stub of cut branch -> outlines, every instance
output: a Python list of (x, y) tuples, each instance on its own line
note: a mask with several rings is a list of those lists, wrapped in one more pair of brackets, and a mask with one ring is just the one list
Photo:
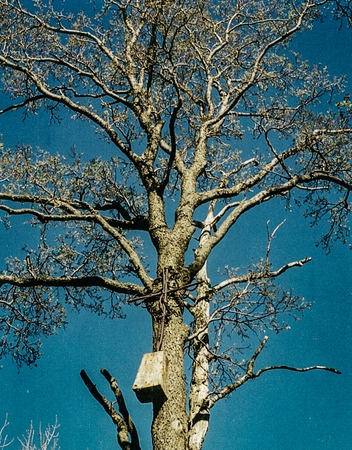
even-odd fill
[(127, 425), (128, 431), (131, 437), (131, 450), (140, 450), (139, 439), (137, 431), (133, 421), (129, 413), (122, 393), (115, 378), (111, 376), (109, 372), (105, 369), (101, 369), (100, 371), (105, 378), (108, 382), (112, 391), (113, 392), (121, 414)]
[(108, 382), (115, 396), (117, 404), (118, 404), (120, 413), (115, 410), (112, 403), (108, 401), (108, 399), (100, 393), (87, 374), (83, 369), (80, 373), (81, 377), (92, 396), (100, 403), (115, 425), (117, 429), (117, 440), (122, 450), (140, 450), (139, 442), (137, 432), (127, 410), (122, 394), (118, 386), (116, 379), (111, 376), (108, 371), (101, 369), (101, 372)]

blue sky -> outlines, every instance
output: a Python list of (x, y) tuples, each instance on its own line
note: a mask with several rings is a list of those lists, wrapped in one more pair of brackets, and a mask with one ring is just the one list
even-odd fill
[[(303, 366), (322, 364), (335, 367), (343, 372), (340, 376), (325, 372), (312, 372), (301, 374), (280, 371), (266, 373), (260, 379), (250, 382), (214, 408), (209, 432), (204, 449), (291, 450), (339, 449), (344, 450), (352, 448), (352, 316), (351, 295), (352, 291), (351, 252), (346, 245), (336, 244), (329, 256), (315, 246), (316, 229), (311, 229), (300, 214), (289, 213), (277, 203), (251, 212), (241, 220), (233, 234), (238, 261), (253, 257), (265, 246), (265, 224), (268, 219), (274, 227), (286, 218), (286, 223), (279, 231), (273, 245), (273, 257), (275, 261), (300, 259), (306, 256), (313, 256), (312, 262), (285, 275), (285, 286), (293, 286), (294, 292), (315, 303), (300, 322), (293, 323), (291, 330), (276, 336), (271, 336), (267, 346), (258, 359), (257, 365), (280, 364)], [(23, 368), (19, 374), (10, 360), (0, 361), (0, 425), (7, 412), (11, 424), (7, 431), (12, 436), (23, 435), (32, 420), (35, 427), (54, 422), (57, 415), (60, 425), (60, 449), (93, 450), (106, 450), (115, 448), (116, 438), (114, 427), (102, 409), (88, 393), (79, 376), (80, 369), (85, 369), (101, 390), (108, 395), (109, 391), (98, 369), (104, 367), (117, 377), (139, 431), (143, 450), (151, 449), (150, 436), (151, 406), (139, 404), (131, 389), (142, 355), (151, 350), (150, 320), (145, 311), (132, 306), (127, 309), (127, 320), (107, 321), (84, 312), (72, 316), (66, 330), (44, 342), (42, 358), (35, 369)], [(74, 144), (88, 155), (95, 156), (97, 146), (105, 152), (112, 152), (112, 147), (107, 147), (84, 127), (65, 119), (61, 126), (48, 127), (48, 116), (31, 117), (23, 124), (20, 113), (13, 113), (6, 116), (0, 116), (0, 129), (5, 147), (12, 147), (18, 142), (30, 143), (56, 152), (65, 151)], [(305, 39), (299, 38), (299, 49), (308, 60), (329, 65), (331, 73), (339, 75), (346, 73), (352, 81), (352, 38), (350, 32), (339, 33), (329, 24), (322, 24)], [(17, 253), (26, 242), (35, 244), (36, 236), (29, 230), (15, 225), (8, 234), (1, 228), (0, 268), (6, 255)], [(212, 262), (215, 267), (222, 265), (222, 255), (229, 247), (224, 245), (214, 254)]]

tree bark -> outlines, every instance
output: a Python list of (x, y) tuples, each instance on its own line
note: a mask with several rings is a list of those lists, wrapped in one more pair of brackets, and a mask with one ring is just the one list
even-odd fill
[[(184, 347), (188, 334), (188, 326), (183, 323), (181, 315), (172, 314), (167, 320), (164, 326), (164, 331), (161, 350), (164, 351), (168, 359), (167, 384), (167, 400), (163, 402), (159, 400), (155, 400), (153, 404), (154, 412), (152, 428), (153, 450), (187, 450), (188, 415), (186, 409), (186, 394), (184, 374)], [(159, 328), (159, 323), (155, 325)]]
[[(208, 332), (209, 300), (210, 296), (208, 291), (209, 289), (205, 281), (204, 284), (198, 287), (198, 291), (197, 300), (194, 309), (194, 316), (195, 330), (200, 330), (200, 334), (195, 337), (193, 345), (194, 352), (193, 353), (192, 378), (189, 401), (190, 411), (189, 439), (188, 450), (201, 450), (208, 429), (210, 414), (207, 404), (207, 400), (209, 392), (209, 352), (208, 347), (209, 339)], [(197, 279), (201, 280), (201, 276)]]
[[(209, 318), (211, 293), (208, 280), (206, 262), (196, 276), (199, 283), (196, 300), (192, 311), (194, 319), (194, 325), (193, 329), (195, 336), (193, 343), (193, 352), (192, 379), (189, 400), (190, 415), (189, 436), (189, 450), (201, 450), (209, 425), (210, 412), (207, 403), (209, 391)], [(212, 202), (208, 210), (207, 216), (203, 224), (203, 229), (200, 238), (199, 249), (209, 239), (214, 221), (214, 215), (213, 213), (215, 202)]]

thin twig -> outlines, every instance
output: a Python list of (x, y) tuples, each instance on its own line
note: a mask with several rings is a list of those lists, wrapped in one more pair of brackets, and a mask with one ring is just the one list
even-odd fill
[(254, 367), (255, 362), (261, 352), (264, 348), (268, 340), (266, 335), (256, 350), (248, 363), (247, 367), (246, 372), (242, 377), (231, 384), (226, 385), (222, 390), (208, 400), (208, 406), (209, 408), (213, 407), (216, 402), (232, 393), (233, 392), (248, 381), (248, 380), (257, 378), (264, 373), (273, 370), (288, 370), (296, 372), (306, 372), (314, 370), (322, 370), (331, 372), (337, 374), (341, 374), (340, 370), (326, 366), (316, 365), (303, 368), (300, 368), (284, 365), (267, 366), (255, 372)]

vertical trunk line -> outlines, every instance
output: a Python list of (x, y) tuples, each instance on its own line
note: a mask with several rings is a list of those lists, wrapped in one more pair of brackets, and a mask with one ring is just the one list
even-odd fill
[[(207, 276), (207, 268), (205, 263), (197, 275), (197, 281), (200, 282), (197, 292), (197, 296), (193, 310), (194, 320), (194, 327), (193, 332), (196, 336), (192, 345), (193, 349), (192, 377), (189, 402), (190, 410), (189, 437), (188, 442), (188, 450), (201, 450), (209, 425), (210, 412), (207, 403), (209, 392), (209, 329), (210, 301), (212, 294), (209, 284), (209, 280)], [(199, 245), (200, 248), (209, 239), (214, 218), (213, 212), (215, 205), (214, 201), (209, 208), (207, 216), (204, 222)]]
[(209, 307), (210, 294), (208, 285), (205, 278), (200, 273), (197, 281), (204, 281), (198, 288), (198, 292), (196, 304), (194, 308), (194, 321), (195, 327), (194, 331), (202, 330), (198, 336), (194, 338), (193, 347), (192, 377), (189, 402), (190, 406), (189, 441), (189, 446), (188, 450), (200, 450), (204, 441), (205, 436), (208, 430), (210, 414), (207, 404), (209, 392), (208, 379), (209, 381), (209, 353), (208, 349), (209, 339), (208, 329)]

